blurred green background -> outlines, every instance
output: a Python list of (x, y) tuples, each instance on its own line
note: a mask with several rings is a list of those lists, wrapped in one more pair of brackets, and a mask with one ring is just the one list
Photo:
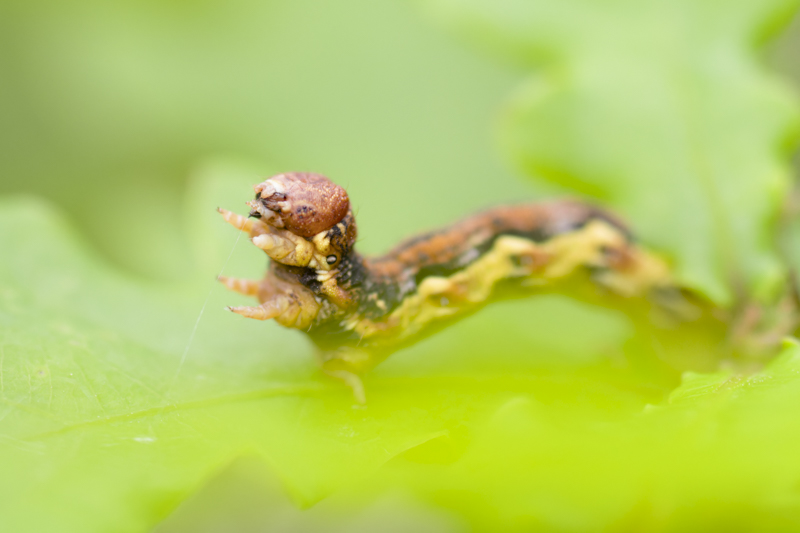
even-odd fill
[[(163, 284), (202, 276), (186, 316), (163, 351), (177, 360), (213, 273), (218, 271), (236, 237), (226, 232), (222, 253), (203, 265), (188, 235), (198, 233), (187, 213), (201, 206), (195, 184), (209, 176), (239, 186), (278, 171), (305, 170), (323, 173), (347, 187), (358, 214), (361, 251), (378, 254), (406, 236), (498, 202), (586, 192), (559, 186), (512, 162), (498, 132), (502, 106), (529, 81), (532, 67), (522, 59), (497, 54), (450, 29), (447, 16), (411, 0), (151, 1), (103, 1), (1, 0), (0, 5), (0, 194), (42, 196), (63, 211), (88, 245), (126, 279)], [(634, 474), (603, 470), (576, 442), (585, 437), (563, 429), (557, 416), (576, 417), (592, 429), (628, 415), (663, 399), (677, 382), (681, 368), (669, 370), (651, 345), (639, 368), (624, 361), (622, 343), (630, 353), (644, 350), (640, 341), (630, 342), (632, 326), (617, 312), (586, 307), (558, 298), (538, 303), (514, 303), (486, 313), (386, 363), (376, 379), (444, 374), (452, 367), (478, 375), (508, 363), (508, 376), (554, 363), (568, 368), (553, 381), (568, 382), (564, 392), (552, 383), (536, 383), (547, 409), (513, 399), (487, 421), (465, 407), (448, 405), (445, 418), (474, 421), (484, 450), (453, 475), (453, 485), (428, 495), (424, 481), (406, 479), (426, 465), (435, 465), (420, 478), (450, 476), (438, 467), (460, 459), (468, 439), (448, 425), (454, 437), (415, 454), (397, 454), (381, 481), (325, 501), (308, 512), (299, 512), (284, 493), (287, 481), (246, 453), (227, 468), (201, 475), (217, 478), (157, 527), (157, 531), (373, 531), (391, 517), (396, 531), (455, 531), (497, 523), (521, 530), (544, 524), (552, 531), (580, 531), (626, 504), (596, 498), (603, 479)], [(513, 488), (526, 486), (523, 479), (491, 492), (512, 508), (505, 516), (502, 503), (486, 509), (459, 492), (458, 478), (490, 485), (497, 440), (539, 445), (539, 434), (571, 450), (538, 450), (558, 461), (580, 456), (563, 477), (564, 486), (588, 472), (585, 516), (574, 518), (572, 509), (546, 495), (536, 504), (551, 511), (538, 514), (514, 499)], [(681, 528), (660, 490), (681, 492), (681, 481), (664, 466), (649, 507), (622, 512), (628, 522), (609, 522), (619, 531), (637, 531), (637, 524)], [(800, 86), (800, 21), (796, 20), (756, 58)], [(215, 364), (227, 357), (225, 336), (214, 346), (213, 335), (222, 327), (242, 336), (261, 333), (260, 324), (241, 326), (215, 316), (197, 350)], [(240, 243), (230, 275), (259, 272), (264, 259)], [(600, 459), (639, 443), (637, 427), (601, 443)], [(719, 517), (741, 501), (732, 496), (705, 509), (710, 524), (736, 525)], [(240, 199), (222, 185), (218, 202), (240, 212), (251, 191), (242, 186)], [(270, 327), (264, 334), (306, 357), (307, 347), (297, 339)], [(168, 515), (179, 498), (174, 494), (169, 502), (150, 502), (144, 515)], [(703, 500), (702, 482), (681, 509), (691, 523), (691, 502)], [(756, 524), (772, 509), (766, 503), (751, 513)], [(543, 479), (560, 480), (560, 470), (539, 471)], [(542, 331), (530, 328), (521, 315), (546, 324)], [(670, 430), (646, 428), (646, 441)], [(681, 351), (684, 358), (706, 348), (700, 344)], [(397, 486), (410, 487), (416, 498), (393, 492)], [(697, 476), (726, 470), (723, 461)], [(784, 15), (795, 5), (789, 1), (775, 10)], [(247, 344), (247, 363), (260, 356)], [(771, 433), (790, 443), (795, 433)], [(740, 452), (723, 449), (723, 457), (738, 458)], [(710, 366), (695, 359), (687, 368)], [(526, 425), (541, 415), (547, 423)], [(628, 490), (621, 480), (614, 490)]]
[[(537, 197), (560, 192), (555, 182), (571, 180), (566, 176), (537, 181), (535, 169), (526, 179), (497, 149), (497, 114), (508, 97), (531, 74), (530, 62), (513, 57), (504, 59), (451, 33), (441, 21), (454, 15), (431, 16), (425, 1), (360, 2), (348, 0), (334, 4), (310, 0), (255, 2), (61, 2), (4, 0), (0, 8), (0, 105), (1, 193), (28, 192), (53, 200), (72, 217), (92, 242), (122, 269), (152, 277), (178, 277), (192, 265), (179, 214), (187, 180), (207, 157), (227, 156), (250, 163), (256, 168), (311, 170), (329, 175), (349, 187), (360, 216), (363, 250), (380, 252), (400, 237), (501, 200)], [(796, 25), (770, 47), (768, 58), (778, 70), (798, 79)], [(406, 216), (409, 205), (421, 206), (415, 217)]]
[[(348, 187), (358, 211), (364, 249), (375, 253), (427, 224), (448, 222), (453, 216), (502, 199), (533, 196), (530, 188), (507, 169), (493, 150), (491, 126), (498, 107), (523, 74), (473, 52), (424, 19), (410, 2), (393, 1), (145, 2), (21, 2), (3, 1), (0, 16), (2, 193), (27, 192), (47, 197), (66, 210), (93, 242), (122, 268), (152, 276), (178, 276), (189, 267), (180, 213), (187, 179), (206, 157), (225, 155), (254, 162), (269, 171), (295, 169), (324, 173)], [(477, 190), (467, 184), (490, 184)]]

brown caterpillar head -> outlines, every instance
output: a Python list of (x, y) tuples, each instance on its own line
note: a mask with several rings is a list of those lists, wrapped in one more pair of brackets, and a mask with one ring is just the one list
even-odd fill
[(256, 198), (247, 204), (251, 207), (250, 216), (260, 219), (267, 224), (290, 232), (313, 242), (318, 254), (325, 255), (327, 266), (332, 267), (338, 264), (341, 258), (351, 250), (356, 237), (356, 225), (350, 209), (349, 199), (345, 190), (320, 174), (293, 172), (276, 175), (254, 186)]
[(258, 218), (275, 227), (287, 230), (297, 235), (309, 238), (334, 226), (346, 216), (350, 208), (348, 196), (343, 188), (335, 184), (323, 175), (300, 172), (280, 174), (254, 186), (257, 198), (247, 204), (252, 208), (249, 216)]

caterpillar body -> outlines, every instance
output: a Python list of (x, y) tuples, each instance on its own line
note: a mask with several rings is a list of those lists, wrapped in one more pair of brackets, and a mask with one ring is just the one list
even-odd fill
[(502, 297), (543, 291), (577, 276), (585, 276), (608, 291), (623, 297), (641, 296), (675, 287), (666, 262), (637, 245), (626, 227), (614, 215), (586, 203), (566, 200), (495, 207), (464, 219), (448, 227), (411, 238), (380, 257), (362, 257), (354, 247), (358, 231), (346, 191), (322, 175), (307, 173), (284, 173), (257, 184), (247, 217), (219, 208), (226, 221), (248, 234), (252, 242), (269, 256), (270, 262), (265, 278), (258, 280), (219, 277), (226, 288), (258, 298), (259, 306), (228, 308), (239, 315), (260, 320), (274, 319), (283, 326), (303, 330), (319, 349), (322, 371), (350, 385), (358, 402), (366, 401), (360, 375), (396, 351)]

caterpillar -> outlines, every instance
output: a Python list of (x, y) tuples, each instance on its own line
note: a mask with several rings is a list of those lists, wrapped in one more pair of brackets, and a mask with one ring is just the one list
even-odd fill
[(675, 286), (666, 262), (636, 244), (626, 226), (613, 215), (597, 207), (573, 199), (495, 207), (464, 219), (450, 226), (408, 239), (380, 257), (364, 257), (356, 251), (357, 225), (346, 191), (322, 175), (310, 173), (283, 173), (255, 185), (255, 199), (249, 202), (248, 217), (218, 208), (226, 221), (249, 235), (250, 241), (271, 259), (264, 279), (257, 280), (223, 277), (218, 278), (229, 289), (258, 299), (260, 305), (228, 308), (232, 312), (257, 320), (273, 319), (283, 326), (304, 331), (318, 349), (322, 371), (350, 386), (357, 402), (365, 403), (365, 392), (360, 376), (393, 353), (502, 297), (539, 292), (575, 277), (584, 275), (606, 290), (623, 297), (643, 296)]

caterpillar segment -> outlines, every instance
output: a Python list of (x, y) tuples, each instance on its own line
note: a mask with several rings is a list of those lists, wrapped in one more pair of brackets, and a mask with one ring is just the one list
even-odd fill
[(360, 376), (393, 352), (509, 293), (536, 293), (578, 276), (587, 276), (598, 286), (623, 298), (678, 293), (668, 267), (663, 260), (634, 243), (627, 228), (613, 216), (597, 207), (570, 200), (496, 207), (446, 227), (407, 240), (381, 257), (364, 258), (353, 248), (358, 232), (346, 192), (322, 175), (287, 172), (256, 185), (249, 218), (219, 209), (226, 221), (249, 234), (253, 243), (271, 258), (265, 278), (259, 282), (229, 278), (219, 278), (228, 289), (258, 298), (260, 306), (228, 308), (239, 315), (260, 320), (274, 319), (283, 326), (303, 330), (318, 348), (322, 372), (347, 384), (360, 404), (367, 401)]

